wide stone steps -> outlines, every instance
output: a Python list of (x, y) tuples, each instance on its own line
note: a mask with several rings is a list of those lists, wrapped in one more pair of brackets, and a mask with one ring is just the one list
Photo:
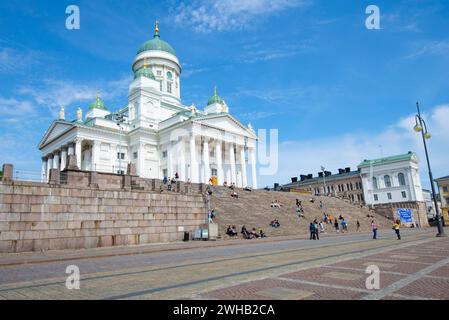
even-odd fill
[[(324, 212), (328, 213), (337, 218), (340, 214), (347, 220), (349, 231), (356, 231), (356, 220), (361, 223), (360, 231), (369, 231), (372, 218), (367, 216), (373, 214), (380, 228), (390, 228), (392, 222), (382, 216), (377, 215), (365, 207), (348, 203), (340, 199), (329, 197), (313, 197), (316, 201), (313, 203), (309, 202), (312, 197), (296, 193), (279, 192), (262, 190), (254, 190), (250, 192), (239, 189), (235, 189), (240, 198), (236, 199), (230, 196), (232, 191), (228, 188), (222, 187), (215, 187), (214, 192), (211, 198), (211, 208), (216, 210), (217, 216), (216, 221), (219, 225), (220, 236), (226, 238), (225, 233), (228, 225), (235, 225), (239, 231), (243, 224), (248, 229), (257, 228), (262, 228), (268, 236), (305, 235), (309, 233), (309, 223), (315, 219), (321, 220)], [(296, 212), (296, 199), (302, 201), (305, 218), (299, 218)], [(279, 220), (281, 228), (270, 228), (269, 223), (275, 218)], [(270, 204), (276, 200), (281, 203), (281, 208), (271, 208)], [(332, 226), (326, 224), (326, 232), (335, 232)], [(320, 207), (320, 201), (322, 201), (324, 206), (322, 210)]]

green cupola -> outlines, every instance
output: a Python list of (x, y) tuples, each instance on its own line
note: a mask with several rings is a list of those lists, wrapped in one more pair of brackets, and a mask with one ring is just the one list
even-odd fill
[(217, 95), (217, 90), (215, 85), (214, 90), (214, 95), (208, 100), (208, 104), (207, 104), (208, 106), (213, 104), (216, 103), (223, 105), (224, 105), (224, 101)]
[(154, 75), (150, 67), (149, 69), (146, 64), (144, 66), (138, 69), (134, 74), (134, 79), (135, 79), (142, 76), (151, 79), (155, 79)]
[(153, 39), (151, 39), (143, 43), (139, 48), (137, 54), (139, 54), (145, 51), (154, 51), (152, 50), (160, 51), (164, 51), (176, 56), (176, 53), (172, 46), (166, 42), (160, 39), (159, 33), (158, 22), (157, 20), (156, 22), (154, 31), (154, 35)]
[(101, 99), (99, 95), (97, 95), (96, 99), (90, 104), (89, 109), (90, 110), (96, 109), (105, 110), (107, 111), (108, 110), (106, 106), (105, 105), (104, 101)]

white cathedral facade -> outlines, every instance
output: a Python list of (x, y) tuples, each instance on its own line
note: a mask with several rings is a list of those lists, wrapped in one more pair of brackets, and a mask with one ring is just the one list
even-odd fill
[(48, 180), (50, 168), (64, 170), (67, 164), (68, 155), (76, 155), (78, 169), (115, 173), (124, 173), (128, 163), (134, 163), (138, 175), (145, 178), (161, 179), (172, 177), (177, 173), (180, 181), (189, 181), (195, 183), (208, 183), (211, 179), (221, 185), (234, 183), (239, 187), (250, 186), (257, 189), (256, 158), (256, 147), (257, 137), (251, 125), (245, 126), (229, 114), (229, 107), (217, 94), (216, 89), (203, 110), (183, 105), (181, 101), (181, 65), (173, 48), (166, 42), (160, 39), (158, 27), (156, 23), (154, 38), (142, 44), (132, 65), (134, 80), (130, 83), (127, 106), (115, 112), (111, 112), (99, 96), (90, 104), (84, 118), (80, 107), (77, 111), (77, 119), (73, 121), (66, 120), (63, 106), (60, 111), (59, 119), (54, 121), (44, 135), (39, 144), (42, 158), (42, 180)]

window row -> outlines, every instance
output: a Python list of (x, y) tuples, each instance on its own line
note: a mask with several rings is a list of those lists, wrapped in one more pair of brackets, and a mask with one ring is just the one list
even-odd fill
[[(391, 177), (389, 176), (391, 175), (385, 175), (383, 178), (384, 185), (386, 188), (390, 188), (393, 186)], [(399, 186), (404, 186), (406, 185), (405, 176), (403, 173), (399, 173), (398, 176), (398, 180)], [(378, 177), (373, 177), (372, 184), (373, 182), (373, 189), (375, 190), (379, 189)]]
[[(406, 199), (407, 197), (406, 191), (401, 191), (401, 195), (402, 199)], [(387, 195), (388, 200), (392, 200), (392, 193), (388, 192)], [(379, 201), (379, 197), (378, 194), (374, 194), (374, 201)]]

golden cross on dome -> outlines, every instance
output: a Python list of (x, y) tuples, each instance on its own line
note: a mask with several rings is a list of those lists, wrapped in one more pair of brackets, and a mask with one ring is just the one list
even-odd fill
[(159, 24), (159, 20), (156, 20), (155, 22), (155, 26), (154, 33), (155, 31), (155, 36), (158, 36), (159, 34), (159, 30), (158, 26)]

